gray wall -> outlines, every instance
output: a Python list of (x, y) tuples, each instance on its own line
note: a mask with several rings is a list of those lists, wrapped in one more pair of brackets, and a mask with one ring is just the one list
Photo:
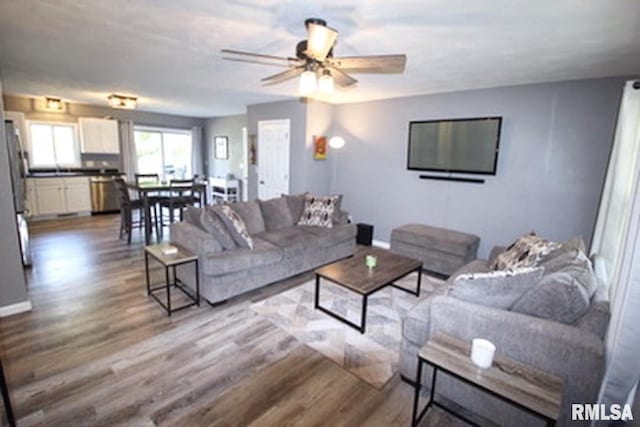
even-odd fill
[[(242, 167), (242, 128), (247, 126), (247, 118), (245, 114), (208, 119), (205, 124), (204, 131), (207, 172), (209, 176), (222, 177), (226, 177), (228, 173), (234, 174), (237, 178), (241, 179), (243, 174)], [(229, 145), (229, 160), (215, 159), (214, 152), (214, 136), (224, 136), (228, 137)]]
[[(24, 274), (21, 260), (14, 207), (6, 143), (2, 100), (0, 96), (0, 237), (0, 274), (3, 278), (0, 282), (0, 307), (27, 301), (27, 294)], [(0, 80), (0, 95), (2, 94), (2, 85)]]
[[(565, 239), (581, 234), (586, 242), (590, 241), (611, 144), (623, 79), (597, 79), (501, 88), (394, 99), (364, 103), (334, 105), (332, 133), (344, 136), (346, 144), (339, 154), (335, 191), (344, 193), (343, 206), (351, 212), (355, 221), (375, 224), (375, 239), (388, 241), (391, 229), (400, 224), (415, 222), (472, 232), (481, 237), (480, 256), (486, 256), (493, 245), (508, 243), (522, 233), (533, 230), (550, 239)], [(407, 171), (406, 166), (408, 123), (412, 120), (437, 119), (486, 116), (503, 116), (497, 176), (487, 177), (484, 185), (418, 179), (419, 172)]]

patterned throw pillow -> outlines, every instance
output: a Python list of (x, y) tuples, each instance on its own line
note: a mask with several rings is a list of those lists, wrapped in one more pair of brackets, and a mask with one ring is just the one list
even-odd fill
[(336, 209), (337, 202), (341, 199), (342, 195), (336, 195), (321, 197), (312, 196), (307, 194), (305, 198), (305, 207), (302, 215), (297, 225), (319, 226), (321, 227), (332, 228), (333, 226), (333, 216)]
[(254, 245), (251, 237), (248, 232), (245, 224), (241, 217), (228, 205), (222, 205), (219, 212), (221, 213), (220, 217), (226, 226), (233, 238), (239, 246), (244, 248), (253, 249)]
[(493, 270), (504, 270), (508, 268), (512, 269), (526, 267), (532, 267), (537, 266), (539, 260), (554, 250), (560, 247), (560, 243), (545, 240), (538, 236), (535, 232), (523, 235), (513, 243), (503, 252), (496, 257), (490, 267)]

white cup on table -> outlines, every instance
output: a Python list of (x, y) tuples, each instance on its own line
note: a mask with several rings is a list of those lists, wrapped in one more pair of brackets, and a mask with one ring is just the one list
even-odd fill
[(476, 365), (481, 368), (489, 368), (492, 364), (496, 348), (493, 343), (485, 339), (480, 338), (472, 339), (471, 358), (472, 362)]

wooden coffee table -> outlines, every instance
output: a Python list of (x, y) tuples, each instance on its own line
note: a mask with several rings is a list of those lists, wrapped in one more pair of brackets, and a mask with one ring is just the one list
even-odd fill
[[(421, 274), (423, 263), (414, 259), (392, 253), (386, 250), (372, 247), (361, 251), (350, 258), (327, 265), (315, 270), (315, 308), (356, 329), (365, 334), (367, 302), (369, 295), (387, 286), (391, 286), (417, 296), (420, 296)], [(319, 303), (321, 278), (332, 282), (361, 295), (363, 299), (361, 317), (361, 323), (357, 324), (323, 307)], [(395, 281), (413, 272), (418, 272), (417, 286), (415, 291), (394, 285)], [(377, 256), (377, 266), (369, 269), (365, 264), (365, 259), (367, 255)]]

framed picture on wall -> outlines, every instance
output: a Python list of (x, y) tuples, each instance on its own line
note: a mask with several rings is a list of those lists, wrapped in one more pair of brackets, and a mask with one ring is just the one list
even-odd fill
[(313, 136), (314, 152), (314, 160), (326, 160), (327, 156), (327, 141), (325, 136), (317, 136), (319, 137)]
[(215, 136), (214, 139), (214, 147), (215, 159), (228, 159), (228, 137), (224, 136)]

